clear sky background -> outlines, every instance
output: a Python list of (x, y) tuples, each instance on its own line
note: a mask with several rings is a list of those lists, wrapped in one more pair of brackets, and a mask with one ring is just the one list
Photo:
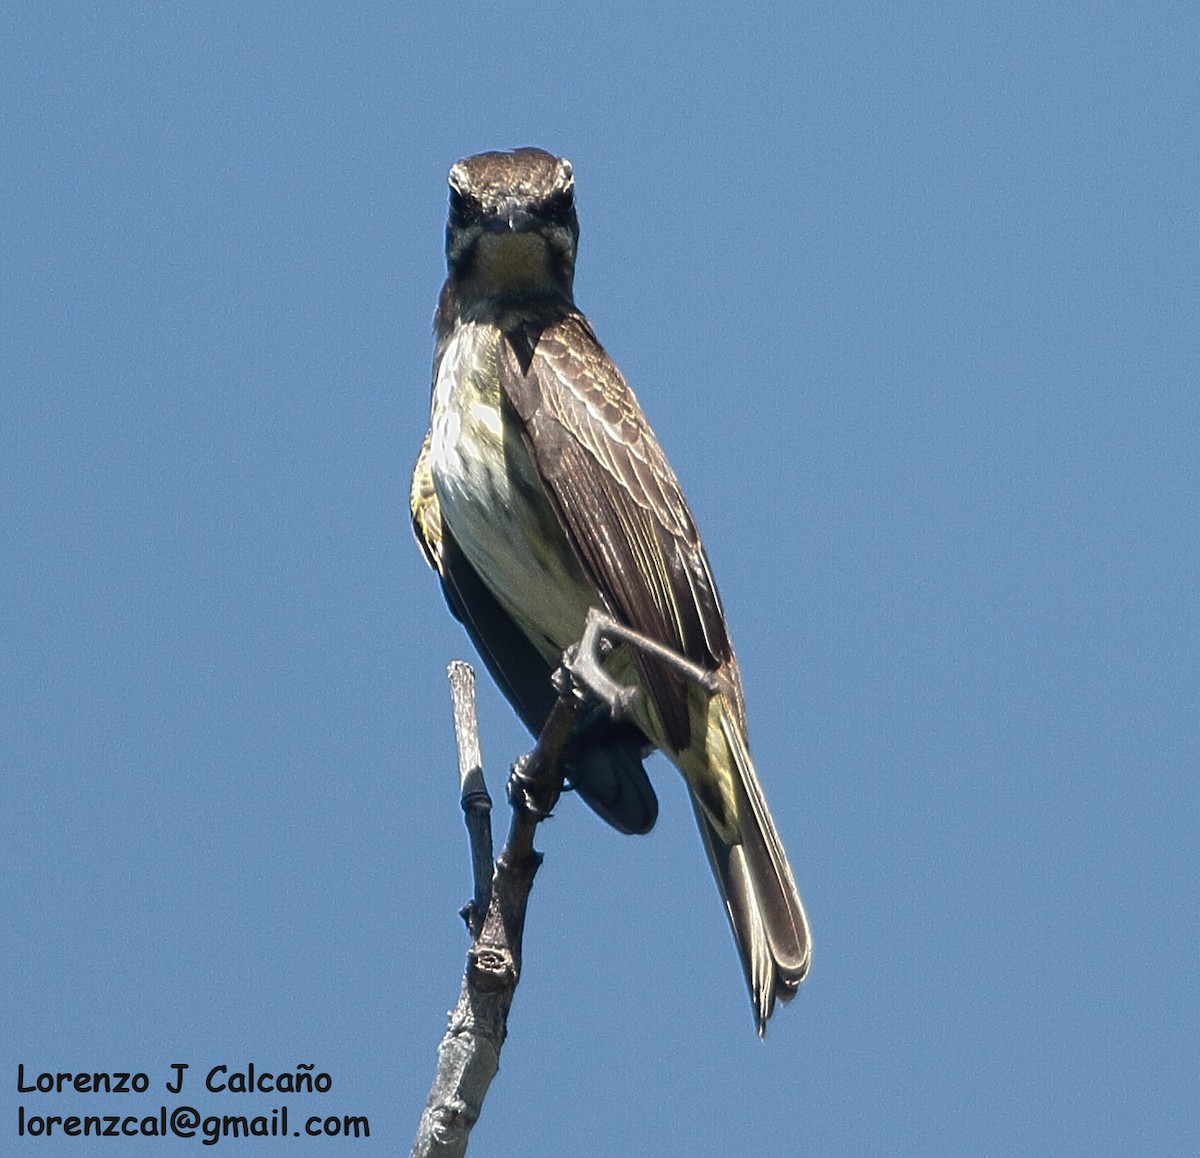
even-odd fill
[[(576, 296), (642, 401), (690, 497), (718, 576), (746, 680), (753, 750), (814, 922), (812, 977), (759, 1043), (734, 951), (677, 773), (654, 760), (662, 820), (649, 838), (620, 838), (569, 797), (546, 826), (509, 1040), (472, 1149), (479, 1155), (1195, 1154), (1200, 1146), (1200, 677), (1200, 317), (1197, 266), (1198, 23), (1194, 4), (622, 4), (7, 4), (0, 18), (0, 585), (3, 951), (0, 955), (0, 1150), (70, 1155), (99, 1144), (15, 1140), (18, 1104), (29, 1113), (147, 1113), (186, 1100), (205, 1113), (367, 1114), (370, 1141), (225, 1143), (243, 1154), (406, 1154), (462, 972), (468, 875), (444, 666), (471, 651), (410, 538), (408, 472), (427, 422), (432, 311), (441, 279), (447, 166), (476, 150), (537, 144), (572, 158), (583, 230)], [(241, 1066), (314, 1064), (334, 1081), (323, 1098), (164, 1093), (169, 1064)], [(154, 1087), (137, 1098), (17, 1094), (17, 1063), (28, 1070), (142, 1070)], [(492, 686), (480, 684), (484, 753), (493, 794), (528, 739)], [(105, 1142), (106, 1155), (196, 1152), (198, 1143)]]

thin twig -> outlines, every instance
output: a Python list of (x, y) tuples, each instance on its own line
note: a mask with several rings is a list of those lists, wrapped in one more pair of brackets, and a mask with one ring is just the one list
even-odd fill
[(449, 667), (459, 764), (460, 796), (470, 841), (474, 895), (463, 910), (472, 938), (459, 997), (438, 1050), (438, 1068), (412, 1151), (412, 1158), (457, 1158), (465, 1153), (468, 1140), (497, 1067), (507, 1028), (507, 1018), (521, 971), (523, 930), (530, 889), (542, 858), (532, 845), (538, 824), (550, 815), (563, 789), (564, 753), (586, 690), (601, 699), (615, 718), (630, 710), (638, 693), (617, 683), (602, 667), (614, 639), (671, 665), (712, 694), (717, 690), (716, 677), (681, 655), (593, 609), (589, 614), (582, 639), (565, 654), (563, 667), (553, 678), (559, 695), (532, 751), (514, 764), (507, 788), (513, 814), (504, 848), (492, 865), (491, 799), (484, 782), (474, 705), (474, 675), (470, 666), (458, 660)]
[[(465, 1153), (469, 1135), (498, 1066), (499, 1055), (507, 1030), (507, 1017), (520, 976), (523, 927), (530, 889), (542, 857), (532, 844), (537, 825), (549, 815), (563, 787), (563, 751), (581, 701), (566, 684), (531, 753), (515, 764), (508, 788), (513, 814), (507, 842), (496, 862), (483, 918), (477, 922), (478, 909), (467, 918), (473, 938), (458, 1000), (438, 1049), (438, 1068), (411, 1153), (413, 1158), (457, 1158)], [(474, 804), (467, 810), (468, 792), (463, 767), (482, 775), (474, 726), (473, 679), (452, 666), (451, 677), (457, 720), (464, 721), (459, 743), (460, 781), (475, 866), (482, 846), (473, 833), (472, 813), (478, 813), (491, 843), (488, 812)], [(481, 892), (476, 869), (476, 894)], [(468, 738), (475, 733), (475, 748)]]
[(456, 660), (449, 665), (448, 672), (452, 699), (461, 791), (460, 799), (467, 829), (472, 862), (473, 896), (462, 912), (473, 938), (479, 934), (491, 898), (493, 867), (493, 847), (490, 817), (492, 803), (483, 775), (475, 709), (473, 669), (465, 662)]

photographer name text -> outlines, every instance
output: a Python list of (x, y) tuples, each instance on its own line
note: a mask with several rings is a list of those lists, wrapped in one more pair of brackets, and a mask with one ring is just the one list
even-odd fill
[(146, 1070), (77, 1071), (41, 1069), (17, 1063), (17, 1093), (32, 1096), (29, 1106), (18, 1105), (17, 1130), (18, 1137), (163, 1137), (198, 1138), (207, 1146), (227, 1138), (282, 1136), (370, 1138), (369, 1119), (364, 1115), (327, 1113), (308, 1115), (297, 1129), (289, 1129), (289, 1105), (279, 1104), (260, 1114), (232, 1113), (203, 1114), (190, 1104), (149, 1106), (135, 1113), (131, 1103), (120, 1113), (79, 1112), (65, 1115), (44, 1110), (42, 1098), (71, 1095), (138, 1098), (161, 1090), (170, 1096), (190, 1095), (326, 1095), (334, 1088), (331, 1076), (311, 1063), (300, 1063), (287, 1069), (265, 1068), (252, 1062), (235, 1066), (220, 1064), (194, 1070), (190, 1063), (171, 1062), (152, 1079)]

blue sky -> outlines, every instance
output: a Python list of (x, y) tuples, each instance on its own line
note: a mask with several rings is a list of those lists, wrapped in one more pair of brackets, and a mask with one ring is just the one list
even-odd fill
[[(4, 816), (0, 1138), (7, 1153), (51, 1153), (46, 1140), (16, 1140), (17, 1113), (156, 1113), (173, 1062), (282, 1070), (309, 1061), (334, 1081), (319, 1098), (194, 1094), (201, 1113), (367, 1114), (370, 1141), (293, 1142), (305, 1154), (407, 1153), (461, 971), (466, 940), (456, 911), (470, 890), (443, 668), (471, 650), (410, 540), (407, 477), (427, 421), (431, 314), (441, 281), (446, 168), (467, 152), (537, 143), (574, 161), (583, 234), (576, 294), (655, 425), (705, 534), (744, 670), (754, 754), (814, 922), (812, 977), (761, 1044), (678, 774), (655, 760), (662, 820), (649, 838), (621, 838), (568, 798), (538, 839), (543, 850), (509, 1040), (471, 1152), (527, 1155), (1193, 1154), (1199, 1139), (1198, 535), (1197, 19), (1192, 5), (664, 5), (648, 11), (600, 2), (574, 13), (562, 6), (240, 5), (8, 5), (0, 19), (0, 379), (6, 420), (0, 424), (0, 783)], [(17, 1063), (28, 1070), (144, 1070), (154, 1088), (136, 1097), (18, 1094)], [(480, 688), (484, 754), (494, 795), (527, 739), (493, 687)], [(181, 1153), (199, 1143), (107, 1142), (107, 1154)], [(281, 1153), (287, 1142), (233, 1142), (242, 1153)]]

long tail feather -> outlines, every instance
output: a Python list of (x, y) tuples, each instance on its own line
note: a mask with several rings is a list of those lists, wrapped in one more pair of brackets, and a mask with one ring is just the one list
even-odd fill
[[(807, 974), (811, 958), (811, 934), (804, 908), (785, 852), (768, 809), (740, 726), (728, 707), (721, 704), (720, 721), (731, 769), (718, 769), (719, 773), (732, 772), (737, 831), (735, 840), (719, 831), (703, 806), (693, 793), (696, 816), (739, 952), (754, 1006), (759, 1035), (763, 1035), (776, 1000), (789, 1001)], [(709, 750), (710, 759), (726, 755)]]

